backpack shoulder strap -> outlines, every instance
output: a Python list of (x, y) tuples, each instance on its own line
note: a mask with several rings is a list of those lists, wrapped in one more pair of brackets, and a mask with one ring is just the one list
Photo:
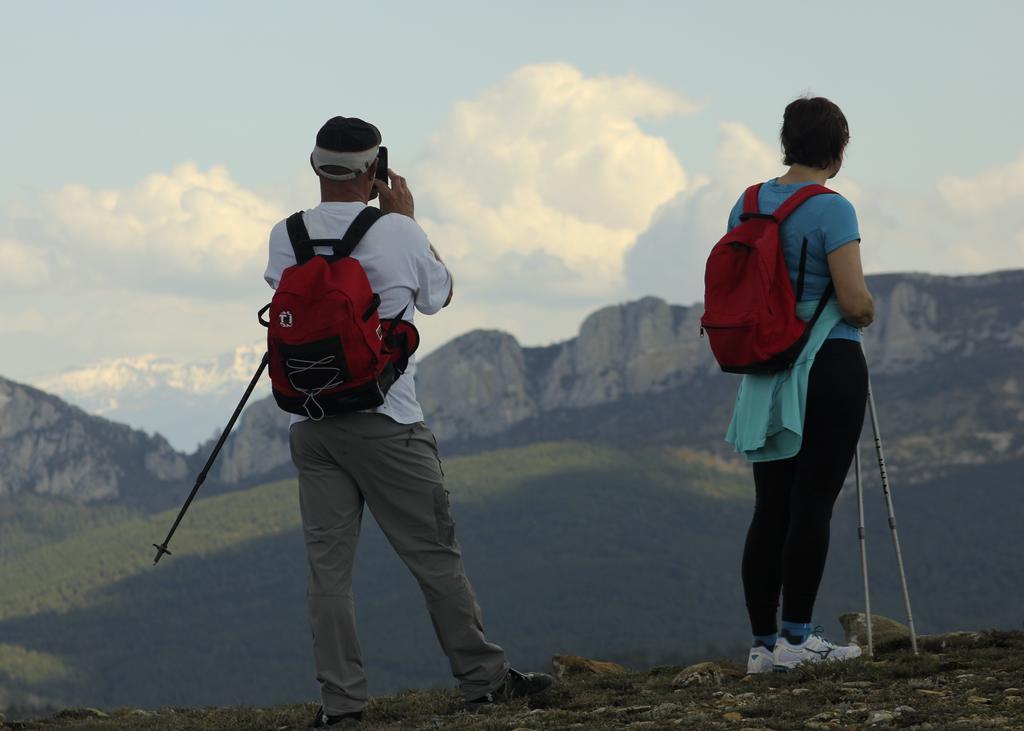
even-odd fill
[(757, 214), (760, 212), (759, 207), (759, 193), (763, 183), (758, 183), (747, 188), (744, 194), (743, 201), (743, 208), (742, 213), (747, 214)]
[(758, 218), (773, 219), (772, 214), (764, 214), (760, 213), (759, 198), (759, 193), (763, 183), (758, 183), (747, 188), (743, 197), (743, 208), (738, 219), (742, 222), (752, 218)]
[(385, 214), (378, 208), (367, 206), (359, 213), (349, 226), (339, 243), (335, 244), (334, 250), (336, 255), (342, 258), (350, 256), (352, 252), (372, 225)]
[(310, 260), (314, 255), (313, 247), (307, 230), (302, 217), (302, 212), (300, 211), (290, 215), (286, 221), (287, 232), (298, 264), (302, 264)]
[(817, 305), (811, 320), (808, 322), (807, 329), (813, 328), (823, 312), (829, 300), (834, 292), (834, 282), (830, 281)]
[(378, 208), (366, 206), (354, 219), (341, 239), (310, 239), (300, 211), (291, 215), (286, 222), (287, 231), (298, 264), (303, 264), (315, 256), (314, 246), (329, 246), (333, 248), (335, 257), (344, 258), (349, 256), (372, 225), (384, 215)]
[(837, 195), (839, 194), (822, 185), (812, 184), (803, 187), (799, 189), (790, 196), (774, 211), (773, 216), (780, 224), (794, 212), (799, 206), (812, 197), (823, 194), (832, 194)]

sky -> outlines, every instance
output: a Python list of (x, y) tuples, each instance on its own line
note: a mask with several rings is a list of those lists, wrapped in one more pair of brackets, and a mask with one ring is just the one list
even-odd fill
[[(426, 352), (473, 328), (501, 328), (532, 346), (570, 338), (588, 312), (650, 294), (684, 305), (699, 301), (704, 260), (742, 188), (782, 172), (777, 136), (785, 103), (807, 92), (830, 97), (847, 113), (852, 137), (843, 170), (833, 183), (858, 209), (866, 270), (966, 274), (1024, 266), (1024, 114), (1017, 35), (1024, 13), (1017, 3), (629, 2), (391, 2), (381, 5), (328, 2), (34, 2), (3, 4), (0, 43), (4, 106), (0, 144), (0, 335), (4, 343), (0, 374), (81, 400), (99, 390), (114, 411), (119, 393), (168, 377), (186, 391), (249, 380), (245, 372), (264, 335), (254, 316), (271, 294), (262, 280), (268, 230), (283, 216), (318, 203), (316, 182), (306, 162), (318, 127), (334, 114), (366, 118), (381, 128), (393, 168), (409, 178), (420, 222), (457, 277), (456, 300), (442, 315), (419, 322)], [(188, 379), (203, 364), (203, 378)]]

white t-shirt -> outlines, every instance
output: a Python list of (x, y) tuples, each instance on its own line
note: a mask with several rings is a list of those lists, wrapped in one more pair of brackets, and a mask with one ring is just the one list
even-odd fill
[[(374, 223), (353, 251), (352, 257), (358, 260), (365, 271), (372, 289), (381, 299), (379, 311), (381, 317), (397, 317), (406, 309), (404, 319), (411, 322), (414, 318), (414, 308), (427, 315), (436, 314), (447, 302), (452, 286), (451, 276), (446, 267), (433, 255), (427, 236), (413, 219), (399, 214), (387, 214)], [(358, 202), (323, 202), (315, 208), (304, 212), (303, 219), (311, 239), (325, 238), (341, 239), (348, 227), (365, 205)], [(412, 356), (406, 371), (390, 388), (382, 405), (372, 411), (384, 414), (401, 424), (412, 424), (423, 420), (423, 414), (415, 393), (415, 356)], [(276, 290), (285, 269), (297, 263), (286, 229), (286, 221), (282, 220), (272, 228), (269, 241), (269, 259), (264, 279)], [(291, 424), (307, 419), (302, 416), (292, 415)], [(331, 249), (316, 247), (315, 252), (329, 254)]]

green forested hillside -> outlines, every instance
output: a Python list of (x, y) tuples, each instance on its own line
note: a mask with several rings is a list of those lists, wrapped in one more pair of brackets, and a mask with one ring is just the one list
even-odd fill
[[(7, 504), (0, 553), (0, 586), (17, 588), (0, 594), (0, 637), (17, 638), (18, 642), (0, 644), (0, 677), (8, 703), (33, 697), (62, 698), (66, 688), (96, 693), (96, 664), (106, 668), (140, 658), (134, 650), (165, 636), (172, 646), (158, 653), (171, 673), (204, 664), (199, 659), (185, 660), (190, 642), (186, 625), (178, 628), (185, 636), (175, 638), (174, 621), (193, 613), (226, 586), (253, 606), (267, 605), (259, 613), (272, 618), (286, 608), (294, 630), (289, 653), (304, 659), (293, 667), (300, 684), (307, 680), (305, 631), (301, 630), (303, 561), (294, 481), (285, 481), (200, 500), (194, 504), (171, 545), (174, 554), (153, 569), (151, 544), (162, 539), (177, 510), (146, 514), (123, 508), (88, 507), (34, 497)], [(627, 499), (637, 489), (678, 495), (733, 495), (743, 488), (740, 476), (725, 463), (683, 451), (660, 447), (633, 451), (573, 442), (539, 444), (450, 460), (445, 466), (456, 505), (508, 522), (526, 518), (536, 529), (544, 525), (497, 503), (516, 505), (537, 490), (545, 491), (539, 503), (564, 499), (590, 485), (593, 497), (608, 489)], [(563, 509), (560, 517), (601, 525), (602, 506)], [(217, 632), (260, 632), (247, 607), (242, 623), (226, 615)], [(415, 684), (419, 671), (415, 665), (380, 674)], [(377, 536), (367, 538), (372, 562), (389, 560)], [(209, 660), (220, 656), (210, 645), (224, 646), (221, 638), (195, 650)], [(372, 582), (371, 593), (391, 594), (393, 588)], [(163, 702), (165, 692), (154, 687), (153, 703)], [(127, 691), (122, 680), (110, 702)], [(283, 597), (278, 584), (283, 581), (290, 588)], [(149, 682), (135, 677), (128, 686)], [(395, 606), (404, 611), (410, 608), (398, 600)], [(619, 531), (608, 532), (621, 541)]]
[[(16, 592), (5, 593), (0, 599), (0, 619), (49, 612), (64, 613), (89, 605), (102, 589), (150, 568), (155, 551), (149, 544), (161, 542), (177, 511), (167, 511), (150, 515), (128, 514), (123, 509), (106, 515), (93, 508), (97, 515), (81, 524), (64, 525), (69, 529), (58, 539), (12, 556), (0, 566), (0, 585), (19, 587)], [(214, 497), (194, 505), (179, 528), (178, 541), (171, 546), (174, 557), (202, 556), (234, 546), (249, 540), (275, 534), (297, 525), (297, 508), (294, 498), (294, 482), (273, 484), (242, 492)], [(19, 534), (27, 533), (24, 523), (53, 526), (46, 505), (34, 500), (34, 505), (25, 507), (13, 523), (21, 523)], [(58, 515), (70, 513), (68, 505), (56, 505)]]
[[(162, 540), (178, 509), (148, 515), (134, 513), (123, 507), (85, 507), (33, 497), (8, 508), (0, 554), (8, 559), (0, 567), (0, 586), (18, 586), (18, 591), (0, 595), (0, 620), (47, 611), (66, 612), (89, 605), (97, 591), (150, 568), (153, 556), (151, 544)], [(574, 442), (540, 444), (459, 458), (446, 463), (449, 490), (464, 504), (476, 504), (533, 482), (584, 473), (604, 472), (642, 475), (643, 484), (724, 496), (740, 494), (745, 486), (733, 466), (684, 450), (660, 448), (633, 451)], [(171, 545), (173, 559), (202, 556), (296, 528), (299, 524), (294, 481), (285, 481), (202, 500), (191, 508)]]
[(30, 495), (21, 495), (5, 500), (0, 498), (0, 558), (5, 562), (40, 547), (46, 546), (67, 536), (125, 520), (135, 514), (131, 509), (117, 504), (81, 505), (65, 499)]
[[(161, 541), (175, 513), (85, 513), (80, 522), (52, 520), (45, 500), (6, 514), (3, 533), (21, 537), (0, 563), (0, 704), (114, 706), (267, 704), (310, 699), (315, 693), (304, 602), (305, 562), (292, 481), (198, 500), (170, 546), (175, 553), (153, 569), (151, 543)], [(746, 470), (664, 446), (638, 450), (562, 441), (446, 461), (459, 537), (491, 638), (505, 646), (516, 665), (543, 666), (556, 652), (604, 656), (639, 667), (741, 651), (747, 635), (738, 570), (751, 495)], [(970, 472), (895, 493), (918, 622), (922, 631), (1020, 624), (1019, 588), (1024, 582), (1019, 525), (1020, 465), (971, 468)], [(357, 563), (355, 599), (372, 692), (451, 683), (417, 587), (368, 517)], [(847, 496), (836, 509), (832, 555), (818, 610), (822, 624), (861, 603), (854, 506)], [(900, 607), (879, 491), (870, 483), (868, 508), (876, 610), (899, 617)], [(43, 526), (51, 539), (66, 528), (67, 534), (47, 546), (33, 542), (31, 525)]]

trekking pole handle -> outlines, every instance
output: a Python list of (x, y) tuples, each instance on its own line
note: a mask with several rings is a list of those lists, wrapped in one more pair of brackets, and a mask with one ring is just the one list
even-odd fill
[(207, 461), (199, 474), (192, 490), (182, 507), (163, 543), (159, 545), (151, 544), (158, 550), (154, 560), (154, 567), (165, 554), (170, 554), (167, 546), (204, 481), (247, 401), (251, 395), (269, 362), (269, 352), (264, 354), (260, 364), (226, 426)]

